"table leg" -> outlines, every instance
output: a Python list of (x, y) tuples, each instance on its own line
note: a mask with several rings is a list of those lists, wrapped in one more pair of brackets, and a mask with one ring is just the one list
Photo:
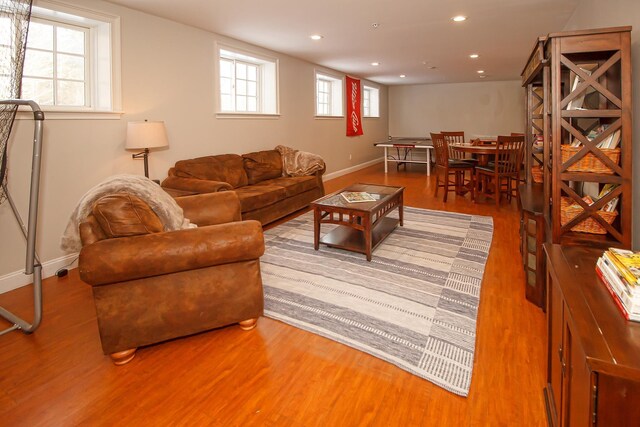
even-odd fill
[(369, 214), (366, 214), (364, 218), (364, 229), (365, 245), (366, 259), (370, 262), (372, 258), (372, 235), (371, 218)]
[(318, 207), (314, 207), (314, 250), (318, 251), (319, 247), (320, 225), (320, 210)]
[(386, 175), (388, 172), (388, 147), (384, 147), (384, 169)]
[(398, 206), (399, 214), (399, 222), (400, 226), (403, 226), (403, 196), (402, 194), (400, 195), (399, 208)]

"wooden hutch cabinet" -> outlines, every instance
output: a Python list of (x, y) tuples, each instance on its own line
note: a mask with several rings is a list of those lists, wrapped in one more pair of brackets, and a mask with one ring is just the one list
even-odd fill
[[(522, 221), (521, 234), (526, 281), (525, 286), (527, 298), (543, 308), (544, 302), (544, 266), (542, 262), (532, 270), (529, 254), (541, 252), (541, 246), (546, 241), (560, 244), (597, 246), (603, 248), (614, 246), (629, 248), (631, 244), (632, 194), (632, 100), (630, 36), (631, 27), (612, 28), (555, 33), (537, 39), (534, 48), (522, 73), (522, 83), (526, 90), (526, 107), (527, 117), (525, 133), (527, 153), (525, 157), (527, 184), (519, 189), (529, 200), (521, 197)], [(544, 233), (536, 233), (536, 249), (526, 252), (531, 235), (526, 234), (528, 227), (524, 226), (525, 218), (536, 221)], [(539, 198), (540, 202), (532, 203), (530, 198)], [(531, 271), (535, 273), (536, 280), (532, 281)]]
[(548, 305), (547, 309), (548, 327), (548, 364), (547, 369), (548, 383), (544, 391), (550, 427), (589, 426), (618, 427), (629, 426), (640, 427), (640, 323), (629, 322), (622, 316), (605, 287), (600, 282), (595, 273), (595, 264), (602, 250), (578, 246), (563, 246), (552, 244), (545, 244), (547, 267)]

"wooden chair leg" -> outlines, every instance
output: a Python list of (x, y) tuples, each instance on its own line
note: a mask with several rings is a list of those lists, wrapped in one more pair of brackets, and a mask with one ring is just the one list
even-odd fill
[(443, 202), (447, 203), (447, 199), (449, 190), (449, 173), (448, 170), (445, 174), (444, 181), (444, 193)]
[(471, 195), (471, 199), (474, 203), (475, 201), (475, 191), (474, 172), (472, 169), (470, 172), (469, 182), (469, 186)]
[(437, 198), (439, 186), (439, 177), (440, 173), (436, 170), (435, 172), (435, 176), (436, 180), (435, 187), (434, 197)]

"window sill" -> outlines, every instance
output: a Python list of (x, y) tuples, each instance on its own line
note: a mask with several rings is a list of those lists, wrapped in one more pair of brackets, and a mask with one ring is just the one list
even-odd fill
[(278, 119), (280, 116), (280, 114), (254, 113), (226, 113), (218, 112), (216, 114), (216, 118), (225, 119)]
[[(44, 108), (41, 110), (44, 112), (45, 120), (119, 120), (124, 113), (121, 111), (89, 111), (69, 110), (65, 111), (59, 110), (48, 110)], [(24, 110), (20, 109), (16, 116), (16, 120), (33, 120), (33, 112), (26, 109)]]
[(314, 118), (317, 119), (323, 120), (328, 119), (326, 120), (337, 119), (344, 119), (345, 116), (343, 115), (334, 116), (330, 115), (315, 115)]

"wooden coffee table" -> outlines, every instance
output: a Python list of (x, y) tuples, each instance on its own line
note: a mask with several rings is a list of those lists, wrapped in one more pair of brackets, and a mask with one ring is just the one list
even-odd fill
[[(399, 187), (370, 184), (355, 184), (316, 200), (310, 204), (314, 212), (314, 249), (318, 251), (320, 243), (329, 246), (365, 254), (367, 261), (371, 261), (371, 252), (395, 229), (398, 224), (403, 225), (403, 195), (404, 187)], [(352, 203), (347, 202), (341, 194), (345, 192), (367, 192), (377, 199), (377, 201)], [(320, 238), (320, 229), (322, 224), (338, 224), (337, 228)], [(390, 218), (386, 216), (397, 207), (400, 219)]]

